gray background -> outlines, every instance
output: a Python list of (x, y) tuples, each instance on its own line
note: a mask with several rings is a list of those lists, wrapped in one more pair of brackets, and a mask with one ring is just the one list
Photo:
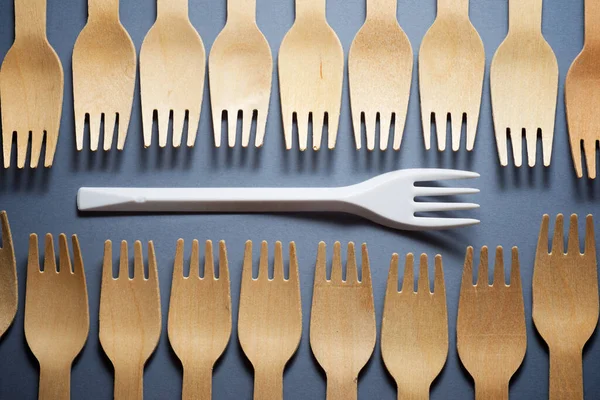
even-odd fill
[[(524, 363), (511, 382), (512, 399), (548, 398), (548, 351), (531, 323), (531, 276), (537, 236), (542, 214), (577, 213), (581, 215), (599, 210), (600, 182), (575, 179), (569, 149), (563, 101), (564, 76), (583, 44), (583, 0), (545, 0), (543, 31), (560, 61), (560, 85), (553, 159), (550, 169), (499, 167), (493, 136), (489, 91), (489, 61), (507, 32), (507, 1), (481, 0), (471, 2), (471, 19), (485, 42), (487, 66), (480, 122), (475, 150), (471, 155), (462, 150), (457, 154), (423, 150), (420, 122), (416, 62), (406, 130), (401, 152), (356, 152), (352, 135), (348, 88), (345, 80), (338, 145), (334, 151), (306, 152), (284, 151), (276, 73), (274, 81), (266, 143), (263, 149), (213, 148), (208, 87), (205, 94), (198, 141), (194, 149), (142, 149), (139, 84), (136, 88), (132, 119), (124, 153), (75, 152), (71, 71), (72, 47), (87, 18), (85, 0), (48, 0), (48, 37), (61, 59), (65, 70), (65, 92), (60, 141), (52, 170), (0, 170), (0, 208), (8, 211), (16, 247), (19, 274), (20, 306), (16, 320), (0, 343), (0, 399), (34, 398), (37, 392), (38, 364), (26, 346), (23, 333), (23, 312), (28, 234), (33, 233), (78, 233), (81, 242), (88, 281), (91, 324), (88, 342), (72, 369), (72, 398), (112, 398), (113, 371), (99, 344), (97, 322), (103, 240), (154, 240), (158, 257), (163, 315), (166, 323), (173, 258), (178, 237), (190, 241), (194, 238), (227, 241), (231, 269), (233, 313), (237, 314), (244, 241), (296, 241), (299, 253), (304, 323), (302, 343), (285, 372), (284, 390), (286, 399), (325, 398), (325, 376), (310, 353), (308, 334), (314, 265), (318, 241), (368, 242), (371, 258), (377, 321), (381, 320), (384, 290), (391, 253), (442, 253), (446, 275), (450, 334), (450, 347), (446, 366), (432, 388), (432, 399), (473, 397), (473, 383), (458, 359), (455, 344), (455, 323), (462, 265), (466, 246), (501, 245), (507, 248), (518, 244), (521, 257), (528, 332), (528, 350)], [(471, 183), (483, 191), (472, 199), (481, 204), (481, 209), (470, 214), (483, 220), (480, 226), (454, 231), (428, 234), (395, 232), (347, 215), (278, 215), (112, 216), (90, 217), (77, 214), (74, 197), (79, 186), (218, 186), (299, 185), (322, 186), (351, 184), (389, 170), (410, 167), (454, 167), (478, 171), (482, 177)], [(214, 397), (220, 399), (251, 398), (253, 373), (239, 346), (235, 328), (228, 349), (214, 370)], [(159, 346), (145, 370), (145, 398), (167, 399), (180, 397), (182, 371), (179, 361), (169, 347), (165, 323)], [(258, 0), (258, 24), (268, 38), (275, 60), (282, 38), (294, 21), (294, 1)], [(328, 20), (340, 38), (346, 53), (365, 16), (365, 0), (328, 0)], [(435, 18), (436, 1), (403, 1), (399, 3), (398, 18), (417, 53), (422, 37)], [(208, 50), (226, 21), (226, 1), (191, 0), (190, 15)], [(395, 399), (396, 387), (383, 366), (378, 342), (374, 355), (359, 377), (359, 398)], [(121, 0), (121, 17), (138, 50), (155, 17), (155, 1)], [(598, 372), (600, 365), (600, 347), (595, 335), (587, 345), (584, 357), (585, 392), (588, 398), (598, 398)], [(13, 1), (3, 0), (0, 5), (0, 54), (5, 54), (14, 39)]]

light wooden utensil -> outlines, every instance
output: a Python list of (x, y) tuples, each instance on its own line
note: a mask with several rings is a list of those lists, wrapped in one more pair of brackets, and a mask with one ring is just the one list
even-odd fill
[(387, 150), (392, 118), (395, 122), (393, 145), (394, 150), (398, 150), (401, 144), (409, 99), (412, 78), (413, 58), (412, 48), (408, 38), (398, 23), (396, 15), (397, 7), (397, 0), (367, 0), (367, 16), (364, 24), (354, 39), (349, 54), (348, 61), (350, 92), (355, 141), (357, 149), (361, 149), (362, 125), (362, 116), (365, 121), (365, 129), (368, 151), (375, 148), (376, 123), (378, 116), (380, 123), (380, 150)]
[(554, 131), (558, 84), (558, 66), (556, 57), (552, 49), (543, 37), (541, 29), (542, 13), (542, 0), (509, 0), (509, 30), (508, 35), (495, 54), (490, 69), (490, 86), (497, 148), (501, 165), (508, 165), (507, 140), (510, 136), (515, 166), (520, 167), (522, 163), (522, 140), (525, 135), (527, 147), (528, 165), (533, 168), (536, 162), (536, 145), (538, 136), (541, 136), (544, 166), (550, 166)]
[(399, 399), (429, 399), (429, 391), (431, 384), (441, 371), (446, 361), (448, 350), (448, 323), (445, 288), (441, 256), (437, 255), (435, 259), (434, 292), (430, 291), (427, 254), (421, 254), (419, 267), (418, 290), (414, 292), (414, 254), (407, 254), (402, 289), (398, 293), (398, 254), (393, 254), (391, 262), (386, 291), (381, 331), (381, 351), (386, 367), (397, 383)]
[(148, 242), (148, 279), (144, 275), (144, 264), (141, 241), (136, 241), (134, 247), (134, 271), (133, 278), (129, 278), (129, 263), (127, 241), (121, 241), (119, 274), (117, 279), (113, 279), (112, 254), (112, 241), (105, 241), (101, 295), (100, 300), (100, 324), (99, 339), (104, 351), (113, 364), (115, 371), (114, 400), (143, 399), (143, 371), (145, 363), (157, 346), (161, 330), (161, 314), (157, 267), (153, 242)]
[(145, 38), (140, 51), (140, 79), (144, 142), (144, 147), (150, 147), (152, 140), (153, 117), (156, 110), (158, 121), (159, 147), (165, 147), (167, 143), (170, 113), (172, 114), (173, 128), (173, 147), (180, 147), (184, 128), (184, 120), (188, 118), (187, 147), (193, 147), (196, 139), (204, 89), (205, 67), (205, 49), (201, 38), (191, 23), (188, 14), (188, 0), (157, 0), (157, 19)]
[(334, 243), (334, 252), (330, 281), (326, 277), (326, 244), (320, 241), (318, 252), (315, 274), (310, 327), (310, 344), (315, 357), (327, 375), (327, 400), (351, 400), (357, 398), (357, 387), (358, 375), (372, 355), (376, 340), (376, 325), (370, 269), (366, 244), (362, 244), (362, 280), (358, 280), (357, 267), (354, 244), (350, 241), (347, 252), (346, 279), (342, 278), (341, 246), (339, 242)]
[(82, 349), (89, 334), (89, 313), (87, 289), (83, 262), (77, 236), (73, 235), (72, 242), (74, 262), (72, 267), (66, 235), (61, 234), (59, 238), (59, 268), (57, 268), (52, 234), (47, 234), (45, 240), (44, 270), (40, 272), (37, 235), (33, 234), (30, 237), (25, 306), (25, 335), (28, 345), (40, 364), (39, 399), (44, 400), (70, 399), (70, 376), (72, 362)]
[(223, 113), (226, 112), (228, 123), (228, 146), (234, 148), (236, 141), (238, 114), (242, 112), (242, 147), (248, 147), (250, 139), (252, 120), (256, 117), (256, 128), (255, 147), (263, 146), (271, 92), (273, 63), (270, 46), (256, 23), (256, 0), (228, 0), (227, 22), (224, 28), (215, 40), (209, 56), (209, 79), (215, 147), (221, 147), (221, 130)]
[(527, 343), (524, 306), (517, 248), (512, 247), (512, 259), (509, 286), (505, 282), (503, 250), (499, 245), (496, 250), (493, 284), (488, 284), (488, 250), (485, 245), (481, 250), (479, 267), (476, 285), (473, 285), (473, 247), (468, 247), (466, 255), (459, 301), (457, 324), (457, 348), (460, 359), (475, 381), (475, 396), (477, 400), (487, 400), (508, 399), (509, 389), (509, 381), (521, 364), (525, 355)]
[(15, 132), (17, 139), (17, 168), (24, 168), (26, 160), (29, 140), (31, 136), (31, 151), (30, 168), (37, 168), (39, 161), (44, 137), (46, 138), (44, 167), (51, 167), (53, 162), (59, 135), (64, 85), (64, 75), (60, 59), (48, 41), (46, 34), (46, 0), (14, 0), (15, 24), (15, 40), (3, 61), (0, 76), (0, 96), (2, 100), (2, 127), (4, 167), (10, 167), (12, 143)]
[(469, 19), (469, 0), (438, 0), (437, 18), (424, 37), (419, 52), (419, 79), (422, 121), (425, 149), (431, 149), (431, 129), (432, 115), (435, 118), (438, 150), (443, 152), (446, 148), (447, 128), (447, 121), (450, 117), (451, 125), (452, 149), (457, 152), (460, 147), (463, 120), (466, 119), (466, 150), (471, 151), (474, 146), (478, 124), (485, 67), (485, 52), (481, 38)]
[(230, 338), (232, 325), (231, 310), (230, 285), (226, 247), (224, 241), (219, 242), (219, 277), (215, 278), (212, 241), (206, 241), (204, 273), (203, 279), (199, 275), (199, 244), (197, 240), (193, 240), (189, 276), (185, 277), (183, 272), (184, 256), (184, 240), (179, 238), (175, 259), (169, 312), (168, 327), (169, 340), (175, 352), (181, 361), (184, 369), (182, 399), (211, 399), (212, 371), (214, 364), (224, 351)]
[(563, 216), (559, 214), (556, 219), (556, 223), (552, 245), (552, 251), (548, 252), (549, 216), (544, 214), (540, 232), (533, 277), (533, 306), (532, 315), (536, 328), (549, 347), (550, 359), (549, 396), (550, 400), (568, 399), (583, 399), (583, 375), (582, 354), (583, 348), (595, 330), (599, 315), (599, 303), (597, 263), (592, 215), (588, 215), (586, 219), (585, 246), (584, 254), (580, 250), (577, 215), (571, 215), (567, 252), (564, 251)]
[(112, 148), (114, 132), (118, 132), (117, 149), (122, 150), (125, 143), (131, 114), (136, 76), (136, 51), (132, 40), (120, 21), (119, 14), (119, 0), (88, 0), (88, 21), (76, 40), (72, 55), (74, 109), (77, 148), (80, 152), (83, 148), (84, 134), (86, 115), (89, 119), (90, 149), (95, 152), (99, 146), (101, 123), (104, 119), (104, 134), (103, 147), (106, 152)]
[(320, 150), (324, 124), (327, 120), (328, 138), (328, 149), (334, 149), (336, 142), (340, 114), (344, 67), (344, 56), (342, 46), (337, 36), (326, 20), (326, 0), (296, 0), (296, 19), (292, 27), (285, 36), (279, 50), (278, 68), (279, 72), (281, 107), (286, 148), (292, 149), (292, 134), (294, 115), (296, 119), (300, 150), (307, 150), (309, 121), (312, 117), (312, 146), (314, 150)]
[(17, 312), (18, 300), (18, 290), (15, 253), (7, 214), (5, 211), (0, 211), (0, 222), (1, 226), (0, 241), (3, 247), (0, 247), (0, 339), (11, 325)]
[(283, 372), (286, 364), (298, 348), (302, 332), (302, 316), (299, 278), (295, 244), (290, 242), (289, 253), (289, 279), (284, 279), (284, 267), (282, 246), (281, 242), (276, 242), (275, 249), (273, 279), (268, 278), (268, 245), (264, 240), (261, 245), (259, 266), (257, 280), (252, 277), (252, 241), (246, 241), (240, 297), (238, 325), (238, 336), (242, 349), (254, 367), (254, 400), (274, 400), (283, 398)]
[(596, 149), (597, 143), (600, 139), (600, 119), (597, 115), (597, 111), (600, 106), (600, 51), (598, 47), (600, 40), (600, 35), (597, 24), (600, 19), (600, 4), (596, 1), (585, 0), (585, 41), (583, 49), (571, 66), (567, 75), (565, 83), (565, 102), (573, 161), (578, 178), (583, 176), (582, 158), (581, 154), (582, 146), (587, 166), (587, 174), (590, 179), (596, 179)]

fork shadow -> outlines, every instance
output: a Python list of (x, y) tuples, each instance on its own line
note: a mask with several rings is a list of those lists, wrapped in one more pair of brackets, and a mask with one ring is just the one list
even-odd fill
[(24, 192), (37, 192), (44, 193), (48, 192), (52, 179), (53, 172), (52, 168), (48, 168), (41, 166), (35, 169), (30, 168), (18, 169), (13, 162), (12, 166), (7, 169), (0, 167), (0, 193), (9, 192), (7, 193)]

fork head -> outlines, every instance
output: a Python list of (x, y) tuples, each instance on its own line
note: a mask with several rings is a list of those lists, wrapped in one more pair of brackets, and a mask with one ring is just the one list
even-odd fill
[(494, 55), (490, 69), (490, 87), (497, 147), (501, 165), (508, 165), (507, 141), (510, 136), (512, 146), (514, 165), (518, 167), (522, 166), (522, 140), (525, 135), (527, 149), (528, 163), (530, 167), (535, 166), (537, 138), (541, 136), (544, 166), (550, 166), (558, 88), (558, 64), (553, 50), (541, 35), (527, 36), (510, 33)]
[(485, 53), (483, 43), (478, 33), (470, 21), (467, 11), (460, 19), (458, 14), (439, 14), (436, 20), (424, 37), (419, 52), (419, 80), (422, 122), (425, 148), (431, 149), (431, 129), (432, 119), (435, 120), (438, 150), (443, 152), (446, 147), (448, 118), (450, 120), (452, 144), (453, 151), (458, 151), (460, 147), (463, 120), (466, 119), (466, 150), (473, 150), (478, 124), (485, 67)]
[(555, 229), (552, 242), (552, 251), (548, 250), (549, 224), (549, 216), (544, 214), (541, 226), (533, 275), (533, 318), (536, 328), (549, 346), (576, 346), (580, 351), (594, 331), (598, 320), (599, 310), (597, 265), (592, 215), (588, 215), (586, 221), (584, 253), (580, 251), (577, 215), (571, 215), (567, 251), (564, 251), (564, 218), (560, 213), (556, 219)]
[(402, 289), (398, 293), (398, 253), (392, 256), (385, 298), (381, 332), (381, 350), (385, 365), (398, 384), (399, 390), (416, 385), (420, 387), (428, 387), (442, 369), (446, 361), (448, 350), (448, 323), (445, 288), (441, 255), (435, 255), (434, 292), (430, 291), (427, 254), (421, 254), (419, 267), (418, 290), (414, 292), (414, 256), (410, 252), (406, 258)]
[[(361, 127), (364, 116), (367, 150), (374, 150), (377, 118), (380, 122), (380, 150), (387, 150), (392, 120), (394, 120), (393, 137), (393, 149), (399, 150), (404, 129), (412, 78), (413, 58), (412, 48), (409, 40), (397, 21), (395, 12), (392, 17), (384, 20), (368, 18), (352, 42), (348, 58), (349, 80), (355, 141), (357, 150), (361, 148), (362, 131)], [(382, 36), (386, 37), (385, 41), (380, 40)]]
[(143, 365), (157, 346), (161, 330), (161, 314), (157, 267), (153, 242), (148, 242), (148, 279), (144, 275), (144, 264), (141, 241), (136, 241), (134, 247), (134, 271), (133, 278), (129, 278), (129, 267), (128, 246), (126, 241), (121, 241), (119, 273), (117, 279), (113, 278), (112, 255), (112, 241), (105, 241), (100, 303), (100, 327), (99, 338), (104, 351), (115, 366), (124, 364), (137, 366)]
[(190, 272), (188, 277), (184, 276), (184, 240), (179, 238), (176, 252), (169, 309), (168, 328), (169, 342), (184, 365), (198, 365), (204, 361), (211, 365), (217, 360), (225, 349), (230, 338), (232, 321), (231, 314), (230, 284), (226, 246), (224, 241), (219, 241), (219, 264), (218, 268), (219, 278), (215, 277), (214, 271), (213, 246), (210, 240), (206, 241), (205, 250), (204, 277), (200, 278), (199, 273), (199, 244), (197, 240), (193, 240), (190, 264)]
[(186, 12), (180, 14), (159, 16), (145, 38), (140, 51), (140, 83), (143, 123), (144, 145), (147, 149), (151, 144), (154, 112), (156, 112), (158, 120), (159, 147), (165, 147), (167, 142), (170, 114), (173, 121), (173, 147), (180, 147), (184, 130), (184, 121), (188, 118), (187, 147), (193, 147), (196, 139), (204, 89), (205, 65), (205, 49), (201, 38), (191, 23)]
[(242, 113), (242, 147), (249, 147), (253, 117), (256, 117), (256, 126), (255, 147), (261, 147), (264, 142), (265, 132), (271, 91), (273, 63), (270, 47), (266, 39), (254, 21), (250, 23), (238, 24), (234, 21), (229, 21), (216, 39), (211, 49), (209, 59), (209, 79), (215, 147), (221, 147), (222, 125), (222, 117), (226, 114), (228, 125), (228, 147), (234, 147), (236, 142), (238, 115)]
[(89, 316), (88, 299), (84, 267), (77, 235), (72, 235), (73, 265), (70, 257), (67, 240), (64, 234), (59, 235), (59, 264), (57, 268), (52, 234), (47, 234), (45, 240), (44, 270), (40, 271), (37, 234), (30, 235), (25, 306), (25, 334), (29, 347), (41, 364), (55, 362), (70, 364), (83, 347), (89, 333)]
[(261, 245), (259, 266), (257, 279), (253, 279), (252, 272), (252, 242), (247, 240), (245, 249), (240, 298), (238, 324), (238, 336), (242, 349), (255, 368), (269, 366), (282, 370), (287, 362), (298, 348), (302, 332), (302, 317), (299, 279), (295, 243), (291, 242), (289, 248), (289, 279), (284, 279), (284, 268), (282, 244), (278, 241), (275, 245), (274, 268), (273, 279), (269, 279), (268, 272), (268, 244), (264, 240)]
[(310, 342), (313, 353), (321, 366), (329, 376), (341, 375), (340, 376), (356, 378), (371, 356), (376, 342), (376, 327), (370, 268), (366, 244), (362, 244), (362, 277), (359, 282), (354, 243), (349, 242), (347, 252), (346, 276), (343, 280), (342, 272), (341, 244), (335, 241), (330, 280), (326, 276), (327, 255), (325, 243), (320, 241), (316, 264), (310, 326)]
[(488, 250), (485, 245), (481, 250), (477, 282), (473, 286), (473, 247), (468, 247), (466, 255), (460, 293), (457, 323), (457, 348), (462, 363), (476, 381), (484, 376), (497, 376), (508, 381), (521, 364), (525, 354), (527, 344), (524, 305), (517, 247), (512, 248), (511, 276), (509, 286), (505, 282), (503, 250), (499, 245), (496, 249), (493, 283), (488, 284)]
[(309, 120), (312, 120), (312, 146), (314, 150), (320, 150), (325, 121), (327, 121), (328, 137), (328, 149), (334, 149), (336, 142), (340, 113), (344, 66), (344, 56), (342, 47), (338, 37), (325, 19), (312, 21), (306, 17), (300, 20), (297, 15), (296, 22), (285, 36), (279, 50), (278, 66), (280, 87), (281, 109), (283, 121), (285, 143), (288, 150), (292, 148), (292, 137), (294, 116), (296, 120), (299, 142), (299, 147), (302, 152), (308, 148)]
[(15, 253), (7, 214), (5, 211), (0, 211), (0, 223), (1, 227), (0, 236), (0, 241), (3, 245), (0, 248), (0, 339), (7, 330), (13, 321), (16, 314), (18, 303), (18, 291)]
[(118, 131), (117, 147), (120, 151), (124, 148), (132, 107), (136, 73), (136, 50), (129, 35), (118, 19), (118, 11), (115, 20), (108, 14), (102, 18), (90, 18), (75, 42), (72, 59), (75, 126), (76, 134), (76, 144), (79, 151), (83, 150), (84, 135), (86, 116), (89, 120), (90, 149), (95, 152), (99, 146), (102, 120), (104, 124), (104, 133), (103, 148), (106, 152), (112, 148), (115, 130)]

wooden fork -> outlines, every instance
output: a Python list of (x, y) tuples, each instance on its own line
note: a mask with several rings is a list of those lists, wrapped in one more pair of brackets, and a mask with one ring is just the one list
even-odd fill
[(214, 42), (209, 57), (209, 77), (215, 147), (221, 147), (221, 124), (223, 113), (226, 112), (228, 123), (228, 146), (234, 148), (236, 140), (236, 128), (239, 111), (242, 113), (242, 146), (246, 148), (249, 144), (253, 115), (257, 115), (255, 147), (263, 146), (271, 91), (273, 64), (270, 46), (256, 23), (256, 0), (228, 0), (227, 23)]
[(16, 265), (16, 261), (11, 233), (7, 213), (3, 210), (0, 214), (1, 233), (0, 238), (2, 245), (0, 248), (0, 338), (6, 332), (13, 321), (17, 311), (18, 301), (18, 291)]
[(376, 325), (370, 269), (366, 244), (362, 244), (362, 280), (358, 280), (354, 243), (350, 242), (347, 251), (346, 280), (342, 279), (341, 245), (338, 241), (334, 245), (334, 253), (330, 280), (326, 280), (326, 244), (320, 241), (318, 252), (315, 274), (310, 327), (310, 343), (314, 356), (327, 374), (327, 400), (351, 400), (357, 398), (357, 387), (358, 375), (372, 355), (376, 340)]
[(283, 372), (286, 364), (298, 348), (302, 332), (302, 315), (298, 269), (295, 244), (290, 242), (289, 253), (289, 279), (284, 279), (283, 255), (281, 242), (276, 242), (273, 279), (268, 278), (268, 249), (267, 242), (263, 241), (261, 246), (258, 279), (252, 279), (252, 241), (246, 241), (240, 297), (238, 325), (238, 336), (242, 349), (252, 364), (255, 372), (254, 400), (270, 400), (283, 399)]
[(296, 0), (296, 19), (292, 27), (285, 36), (280, 47), (278, 62), (281, 104), (285, 141), (287, 150), (292, 149), (292, 132), (294, 115), (296, 119), (300, 150), (307, 150), (309, 120), (312, 116), (312, 145), (314, 150), (320, 149), (325, 119), (328, 126), (328, 148), (333, 149), (336, 143), (340, 112), (344, 67), (344, 56), (342, 46), (337, 36), (326, 20), (326, 0)]
[(522, 136), (526, 138), (528, 161), (530, 168), (536, 165), (536, 143), (540, 130), (541, 134), (544, 166), (550, 166), (553, 139), (558, 85), (558, 64), (554, 52), (544, 38), (541, 31), (542, 11), (542, 0), (509, 0), (509, 30), (508, 35), (495, 54), (490, 69), (490, 86), (496, 139), (500, 163), (504, 166), (508, 165), (507, 136), (511, 139), (515, 167), (520, 167), (522, 163)]
[(170, 343), (183, 365), (184, 370), (182, 399), (211, 399), (211, 385), (213, 365), (225, 349), (230, 338), (232, 321), (231, 312), (230, 285), (226, 247), (224, 241), (219, 242), (219, 277), (215, 279), (214, 272), (213, 247), (211, 241), (206, 241), (204, 275), (201, 279), (199, 275), (199, 244), (197, 240), (193, 240), (189, 277), (185, 277), (183, 272), (184, 256), (184, 240), (179, 239), (175, 258), (168, 323), (168, 333)]
[(504, 264), (502, 247), (497, 247), (495, 260), (493, 284), (488, 284), (488, 249), (484, 246), (481, 250), (477, 283), (473, 286), (473, 247), (468, 247), (466, 255), (459, 301), (457, 325), (457, 348), (461, 361), (475, 381), (475, 396), (477, 400), (508, 399), (510, 379), (522, 363), (527, 345), (524, 306), (517, 248), (513, 246), (510, 285), (505, 284)]
[(74, 46), (72, 60), (75, 124), (77, 148), (80, 152), (83, 148), (84, 132), (86, 116), (89, 116), (90, 150), (97, 151), (99, 144), (101, 122), (104, 118), (104, 142), (103, 147), (105, 151), (111, 150), (115, 131), (118, 130), (117, 149), (122, 150), (125, 144), (132, 106), (136, 74), (136, 52), (133, 42), (119, 19), (119, 0), (88, 0), (88, 22), (79, 35)]
[(172, 112), (173, 124), (173, 147), (180, 147), (186, 115), (188, 119), (187, 146), (193, 147), (196, 139), (204, 89), (205, 65), (205, 49), (201, 38), (191, 23), (188, 14), (188, 0), (157, 0), (157, 19), (145, 38), (140, 51), (140, 79), (144, 140), (144, 147), (151, 146), (154, 111), (157, 111), (158, 121), (159, 147), (166, 147), (170, 115)]
[(141, 241), (136, 241), (134, 247), (134, 277), (129, 279), (129, 261), (126, 241), (121, 241), (119, 274), (117, 279), (113, 279), (112, 254), (112, 241), (105, 241), (101, 295), (100, 300), (100, 326), (99, 339), (104, 351), (113, 364), (115, 371), (114, 400), (129, 399), (143, 399), (143, 370), (146, 362), (158, 344), (161, 330), (161, 314), (157, 267), (153, 242), (148, 242), (148, 278), (144, 278), (144, 264)]
[(419, 267), (418, 290), (414, 292), (414, 255), (409, 253), (406, 257), (405, 270), (401, 292), (398, 292), (398, 254), (393, 254), (391, 262), (386, 291), (381, 331), (381, 349), (383, 359), (388, 370), (398, 385), (398, 399), (429, 399), (429, 387), (442, 369), (446, 361), (448, 350), (448, 323), (445, 288), (441, 256), (437, 255), (435, 259), (434, 292), (430, 292), (427, 254), (421, 254)]
[(600, 104), (600, 73), (598, 72), (600, 64), (600, 32), (597, 26), (600, 19), (600, 4), (596, 1), (585, 0), (585, 41), (583, 49), (571, 66), (567, 75), (565, 83), (565, 102), (573, 162), (578, 177), (583, 177), (582, 156), (581, 157), (582, 143), (587, 167), (587, 174), (590, 179), (596, 179), (596, 149), (597, 143), (600, 139), (600, 119), (597, 115), (597, 111)]
[(585, 250), (581, 254), (579, 240), (577, 215), (571, 215), (567, 253), (564, 252), (563, 217), (560, 213), (556, 219), (556, 223), (552, 245), (552, 251), (548, 252), (549, 216), (544, 214), (540, 232), (533, 277), (533, 320), (538, 331), (548, 345), (550, 354), (549, 400), (570, 399), (583, 399), (583, 377), (582, 354), (583, 348), (595, 330), (599, 318), (598, 278), (595, 242), (592, 216), (588, 215), (586, 219)]
[(0, 76), (0, 96), (2, 100), (2, 125), (4, 168), (10, 167), (12, 143), (15, 132), (17, 137), (17, 168), (24, 168), (27, 154), (29, 138), (31, 132), (31, 151), (30, 168), (37, 168), (43, 143), (46, 136), (44, 167), (51, 167), (53, 162), (59, 135), (64, 85), (64, 75), (60, 59), (48, 41), (46, 34), (46, 0), (14, 0), (15, 22), (15, 40), (3, 61)]
[(404, 129), (412, 79), (413, 57), (412, 48), (406, 35), (398, 23), (396, 15), (397, 7), (397, 0), (367, 0), (367, 17), (364, 24), (354, 39), (348, 57), (349, 80), (355, 141), (357, 149), (361, 149), (361, 127), (362, 115), (365, 119), (367, 148), (372, 151), (375, 147), (376, 123), (378, 115), (380, 123), (380, 150), (387, 150), (392, 117), (395, 121), (393, 145), (394, 150), (399, 150)]
[(463, 119), (466, 119), (466, 148), (469, 152), (473, 149), (477, 131), (485, 67), (485, 52), (481, 38), (469, 19), (469, 0), (438, 0), (437, 17), (423, 39), (419, 53), (419, 79), (422, 121), (425, 149), (431, 149), (431, 125), (432, 115), (435, 119), (438, 147), (438, 151), (444, 151), (446, 147), (447, 127), (447, 117), (451, 119), (452, 150), (459, 151)]
[(43, 400), (70, 399), (70, 376), (72, 362), (82, 349), (89, 333), (89, 318), (88, 297), (83, 262), (77, 236), (73, 235), (72, 240), (74, 262), (72, 268), (66, 236), (62, 233), (59, 238), (59, 269), (57, 269), (52, 235), (47, 234), (45, 241), (44, 271), (40, 271), (37, 235), (33, 234), (30, 237), (25, 306), (25, 335), (28, 345), (40, 364), (39, 399)]

